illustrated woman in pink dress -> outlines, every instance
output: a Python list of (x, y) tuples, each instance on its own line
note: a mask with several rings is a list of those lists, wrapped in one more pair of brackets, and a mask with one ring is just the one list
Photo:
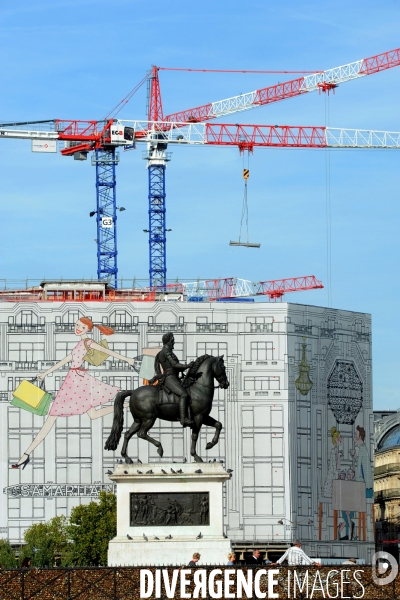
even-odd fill
[(101, 405), (110, 402), (120, 390), (116, 387), (112, 386), (100, 381), (89, 374), (87, 369), (83, 367), (84, 356), (92, 350), (98, 350), (105, 354), (124, 361), (133, 366), (135, 359), (125, 357), (113, 351), (98, 344), (86, 335), (95, 327), (104, 335), (110, 335), (114, 333), (114, 329), (101, 325), (96, 325), (87, 317), (82, 317), (75, 323), (75, 334), (81, 338), (70, 354), (65, 357), (45, 372), (37, 376), (37, 380), (43, 380), (46, 376), (60, 368), (67, 363), (71, 363), (68, 373), (54, 400), (47, 418), (42, 428), (17, 464), (11, 466), (16, 469), (20, 467), (24, 468), (29, 462), (31, 453), (44, 439), (53, 426), (59, 416), (67, 417), (86, 413), (90, 419), (96, 419), (114, 411), (113, 405), (100, 409), (95, 408)]

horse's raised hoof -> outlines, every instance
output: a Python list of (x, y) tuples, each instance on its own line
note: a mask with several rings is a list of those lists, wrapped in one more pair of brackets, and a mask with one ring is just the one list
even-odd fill
[(133, 464), (133, 460), (128, 456), (126, 456), (125, 459), (125, 463), (128, 464)]
[(215, 444), (212, 442), (208, 442), (206, 446), (206, 450), (208, 450), (214, 447)]
[(204, 462), (202, 458), (200, 456), (196, 455), (194, 455), (194, 457), (193, 457), (195, 462)]
[(157, 450), (157, 454), (158, 453), (160, 457), (163, 457), (163, 447), (160, 445)]

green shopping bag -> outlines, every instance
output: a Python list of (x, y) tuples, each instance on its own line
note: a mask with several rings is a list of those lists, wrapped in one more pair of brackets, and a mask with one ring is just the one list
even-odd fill
[(14, 396), (10, 404), (21, 409), (26, 410), (30, 412), (39, 416), (44, 416), (48, 414), (50, 406), (52, 399), (52, 395), (49, 393), (47, 391), (37, 407), (37, 409), (24, 402), (18, 398)]

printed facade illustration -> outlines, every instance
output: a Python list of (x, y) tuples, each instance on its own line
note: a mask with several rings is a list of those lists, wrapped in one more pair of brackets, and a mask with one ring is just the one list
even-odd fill
[[(310, 366), (307, 361), (306, 356), (306, 348), (307, 346), (304, 342), (302, 345), (302, 358), (299, 367), (299, 371), (300, 373), (298, 379), (296, 379), (295, 384), (296, 387), (302, 395), (307, 395), (312, 388), (313, 384), (309, 377)], [(303, 340), (307, 339), (303, 337)]]
[[(226, 533), (231, 540), (259, 540), (288, 542), (298, 536), (311, 557), (354, 556), (368, 560), (373, 552), (372, 503), (372, 444), (373, 424), (371, 386), (371, 322), (368, 314), (288, 303), (206, 302), (26, 302), (0, 302), (0, 401), (2, 436), (1, 455), (3, 499), (0, 516), (0, 534), (15, 543), (21, 540), (24, 529), (32, 523), (70, 512), (72, 507), (96, 497), (101, 489), (114, 489), (107, 475), (120, 457), (122, 442), (115, 451), (103, 450), (113, 422), (113, 391), (135, 389), (144, 382), (139, 376), (139, 366), (152, 360), (151, 349), (159, 348), (163, 333), (173, 332), (178, 360), (187, 363), (204, 354), (223, 356), (230, 388), (215, 390), (211, 417), (224, 424), (218, 444), (206, 451), (214, 431), (202, 427), (196, 447), (204, 460), (223, 460), (227, 468), (233, 469), (232, 478), (225, 484), (224, 509)], [(178, 423), (159, 422), (151, 429), (165, 450), (161, 459), (156, 447), (134, 436), (131, 440), (129, 453), (134, 462), (190, 461), (191, 431)], [(10, 403), (20, 382), (48, 372), (44, 379), (46, 391), (64, 401), (65, 411), (56, 399), (49, 406), (49, 416), (40, 416)], [(106, 337), (109, 354), (98, 364), (83, 362), (75, 328), (82, 317), (115, 331), (110, 337), (95, 327), (86, 335), (96, 344), (96, 352), (107, 352), (101, 341)], [(75, 407), (64, 394), (66, 380), (82, 376), (91, 388), (90, 402)], [(30, 452), (26, 467), (11, 468), (25, 459), (33, 440), (43, 438)], [(51, 415), (57, 417), (46, 435), (39, 435)], [(97, 391), (110, 392), (104, 403), (94, 400)], [(130, 427), (133, 421), (129, 411), (125, 408), (124, 427)], [(69, 363), (59, 364), (68, 355), (75, 355)], [(72, 385), (74, 394), (82, 388)]]

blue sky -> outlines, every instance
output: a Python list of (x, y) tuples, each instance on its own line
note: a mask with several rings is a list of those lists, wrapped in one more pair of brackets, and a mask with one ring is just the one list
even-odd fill
[[(323, 70), (399, 47), (400, 6), (397, 0), (369, 1), (251, 1), (210, 2), (122, 0), (20, 1), (0, 8), (2, 83), (0, 122), (51, 118), (100, 119), (143, 78), (150, 65), (214, 69)], [(326, 151), (315, 150), (259, 149), (250, 157), (249, 204), (250, 241), (262, 243), (260, 251), (229, 247), (229, 240), (238, 238), (243, 193), (242, 158), (237, 150), (225, 148), (177, 148), (167, 169), (167, 227), (172, 228), (168, 242), (168, 277), (191, 279), (235, 276), (254, 281), (313, 274), (327, 284)], [(373, 314), (374, 404), (381, 409), (400, 407), (398, 322), (398, 297), (400, 152), (372, 150), (330, 151), (330, 181), (332, 253), (331, 296), (334, 307)], [(58, 155), (31, 154), (29, 141), (2, 140), (0, 146), (1, 182), (0, 199), (2, 209), (0, 279), (96, 277), (95, 221), (87, 213), (95, 208), (95, 173), (90, 161), (80, 162)], [(399, 99), (400, 67), (341, 85), (331, 98), (313, 93), (237, 115), (233, 122), (267, 124), (311, 125), (400, 131)], [(147, 212), (147, 173), (140, 149), (121, 154), (117, 187), (118, 203), (128, 209), (119, 217), (119, 276), (145, 279), (148, 274)], [(160, 75), (165, 114), (290, 79), (288, 75), (207, 74), (163, 71)], [(146, 94), (143, 86), (119, 116), (126, 119), (145, 119)], [(328, 289), (287, 296), (289, 301), (328, 305)]]

